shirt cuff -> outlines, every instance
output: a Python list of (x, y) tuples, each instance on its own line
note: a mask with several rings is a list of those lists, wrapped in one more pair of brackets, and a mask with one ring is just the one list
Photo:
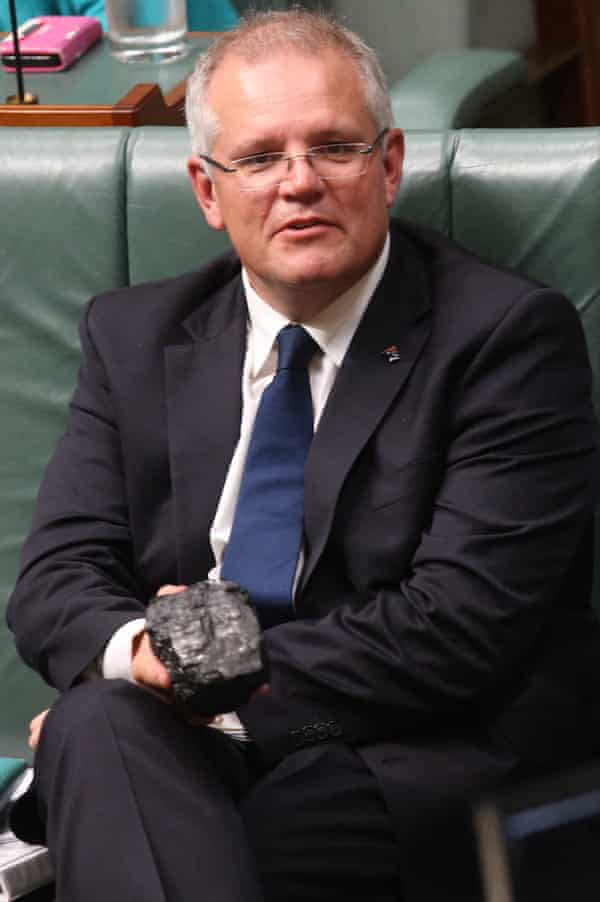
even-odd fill
[[(134, 682), (132, 674), (132, 659), (131, 648), (133, 639), (145, 629), (146, 622), (144, 618), (139, 618), (126, 623), (115, 632), (107, 644), (100, 664), (102, 676), (107, 679), (115, 679), (119, 678)], [(208, 726), (220, 730), (238, 741), (248, 741), (248, 734), (237, 715), (232, 711), (214, 718)]]
[(221, 731), (236, 740), (243, 742), (249, 742), (249, 737), (247, 732), (236, 713), (232, 712), (228, 712), (214, 717), (214, 718), (207, 726)]
[(132, 640), (145, 629), (146, 622), (144, 618), (138, 618), (122, 625), (112, 636), (107, 644), (100, 664), (102, 676), (107, 679), (124, 679), (134, 683), (132, 673)]

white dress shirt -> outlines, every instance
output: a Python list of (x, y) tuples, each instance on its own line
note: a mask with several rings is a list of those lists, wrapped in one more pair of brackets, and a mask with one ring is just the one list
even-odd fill
[[(276, 336), (290, 321), (260, 298), (251, 285), (247, 272), (243, 268), (242, 276), (249, 314), (246, 352), (242, 380), (242, 416), (239, 439), (231, 461), (210, 532), (210, 542), (216, 563), (208, 575), (208, 579), (218, 580), (225, 550), (232, 526), (247, 453), (255, 418), (263, 391), (271, 383), (277, 368)], [(389, 235), (376, 262), (359, 281), (311, 320), (301, 323), (317, 344), (321, 353), (315, 353), (309, 364), (309, 376), (316, 429), (337, 374), (359, 323), (389, 261)], [(107, 644), (101, 664), (102, 676), (106, 678), (123, 678), (132, 681), (131, 666), (131, 645), (133, 638), (144, 629), (145, 619), (139, 618), (125, 624), (116, 631)], [(240, 739), (247, 737), (237, 715), (230, 713), (215, 719), (212, 725)], [(303, 555), (301, 551), (296, 573), (296, 583), (303, 564)]]

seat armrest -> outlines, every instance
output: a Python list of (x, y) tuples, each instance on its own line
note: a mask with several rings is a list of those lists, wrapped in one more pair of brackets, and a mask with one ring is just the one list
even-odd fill
[(403, 129), (418, 130), (445, 130), (474, 126), (481, 110), (505, 92), (527, 81), (527, 66), (523, 57), (517, 52), (501, 50), (468, 48), (433, 55), (414, 67), (391, 88), (392, 107), (396, 124)]

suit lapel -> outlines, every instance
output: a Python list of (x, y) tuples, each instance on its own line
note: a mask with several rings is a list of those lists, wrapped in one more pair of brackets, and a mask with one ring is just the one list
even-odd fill
[(308, 551), (299, 587), (300, 592), (312, 574), (328, 538), (339, 494), (351, 467), (402, 388), (427, 339), (430, 330), (428, 281), (422, 259), (413, 244), (396, 234), (392, 236), (390, 260), (383, 277), (355, 334), (339, 372), (314, 438), (307, 464), (305, 480), (305, 525)]
[(246, 310), (240, 279), (208, 298), (184, 323), (181, 343), (165, 347), (169, 452), (175, 513), (175, 526), (178, 563), (178, 577), (183, 583), (203, 577), (213, 564), (209, 541), (209, 531), (239, 434), (241, 415), (241, 382), (246, 339)]

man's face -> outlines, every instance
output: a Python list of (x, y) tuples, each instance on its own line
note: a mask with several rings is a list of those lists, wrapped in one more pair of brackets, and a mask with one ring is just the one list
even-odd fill
[[(213, 183), (207, 178), (202, 161), (192, 157), (189, 164), (194, 190), (208, 222), (214, 228), (227, 230), (256, 290), (269, 304), (289, 315), (290, 309), (308, 319), (358, 280), (374, 262), (383, 245), (388, 226), (388, 211), (400, 182), (403, 148), (401, 132), (391, 131), (385, 160), (380, 145), (372, 154), (365, 174), (350, 180), (322, 181), (305, 159), (293, 161), (283, 182), (257, 191), (240, 190), (237, 175), (224, 173), (213, 167)], [(279, 51), (270, 58), (251, 64), (232, 54), (217, 69), (209, 87), (209, 101), (221, 125), (210, 155), (227, 166), (229, 161), (263, 151), (281, 151), (291, 155), (304, 153), (310, 147), (335, 142), (373, 142), (378, 132), (365, 101), (363, 84), (354, 65), (345, 54), (326, 49), (318, 58), (293, 51)]]

